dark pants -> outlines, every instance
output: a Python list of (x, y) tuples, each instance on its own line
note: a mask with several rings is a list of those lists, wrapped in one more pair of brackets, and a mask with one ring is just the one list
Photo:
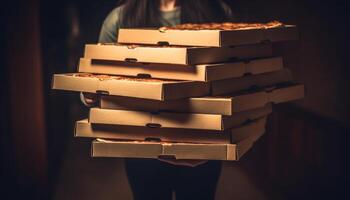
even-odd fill
[(127, 175), (133, 194), (135, 200), (155, 200), (159, 199), (164, 200), (172, 200), (172, 191), (175, 191), (176, 200), (191, 200), (195, 199), (208, 200), (213, 200), (215, 196), (216, 187), (221, 170), (221, 161), (209, 161), (202, 165), (195, 167), (177, 166), (156, 160), (152, 159), (125, 159), (125, 166)]

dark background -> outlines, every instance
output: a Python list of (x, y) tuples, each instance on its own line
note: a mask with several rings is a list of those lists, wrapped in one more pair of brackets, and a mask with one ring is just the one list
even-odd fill
[[(80, 103), (78, 94), (50, 90), (52, 73), (75, 72), (85, 43), (96, 43), (102, 21), (118, 2), (113, 0), (96, 1), (88, 0), (26, 0), (14, 0), (1, 5), (0, 96), (1, 134), (0, 139), (1, 199), (132, 199), (121, 159), (90, 159), (90, 143), (88, 139), (73, 138), (74, 122), (87, 116), (87, 109)], [(274, 106), (274, 113), (270, 116), (267, 133), (240, 162), (225, 162), (217, 193), (217, 199), (339, 199), (348, 196), (349, 166), (348, 144), (349, 138), (349, 70), (347, 57), (348, 23), (348, 9), (344, 1), (288, 0), (281, 1), (275, 0), (257, 1), (232, 0), (228, 1), (239, 21), (265, 21), (277, 19), (290, 24), (297, 24), (300, 30), (300, 41), (275, 45), (276, 53), (284, 56), (286, 66), (291, 69), (297, 81), (305, 83), (307, 90), (306, 98), (295, 103)]]

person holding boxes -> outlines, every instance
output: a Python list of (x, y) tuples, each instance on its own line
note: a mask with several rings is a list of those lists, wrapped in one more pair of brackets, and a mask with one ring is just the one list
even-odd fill
[[(168, 199), (172, 199), (172, 193), (175, 192), (176, 199), (214, 199), (217, 183), (221, 169), (221, 161), (215, 161), (189, 160), (183, 161), (166, 158), (158, 160), (146, 159), (139, 159), (125, 158), (125, 167), (130, 185), (133, 193), (134, 199), (160, 199), (164, 200)], [(157, 27), (166, 26), (171, 26), (183, 23), (194, 23), (227, 22), (233, 20), (232, 11), (225, 3), (219, 0), (125, 0), (116, 8), (111, 11), (104, 21), (99, 36), (99, 43), (116, 43), (117, 41), (119, 28)], [(81, 93), (81, 98), (83, 103), (88, 106), (95, 106), (98, 100), (96, 95), (88, 93)]]

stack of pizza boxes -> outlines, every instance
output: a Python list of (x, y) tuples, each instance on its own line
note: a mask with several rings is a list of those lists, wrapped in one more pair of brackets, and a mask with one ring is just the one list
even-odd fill
[(53, 88), (58, 89), (99, 94), (99, 106), (91, 108), (88, 119), (76, 121), (75, 136), (95, 138), (92, 144), (92, 157), (154, 158), (220, 160), (237, 160), (250, 149), (257, 140), (265, 131), (266, 118), (272, 111), (272, 104), (280, 103), (299, 99), (304, 96), (304, 85), (293, 83), (290, 71), (283, 66), (283, 59), (272, 54), (271, 43), (297, 39), (297, 30), (295, 26), (285, 25), (277, 28), (237, 30), (184, 30), (150, 29), (120, 29), (117, 44), (86, 44), (84, 56), (80, 61), (77, 74), (55, 74), (53, 78)]

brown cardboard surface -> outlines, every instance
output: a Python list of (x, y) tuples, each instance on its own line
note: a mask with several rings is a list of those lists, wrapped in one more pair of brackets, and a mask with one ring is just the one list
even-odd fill
[(206, 82), (230, 78), (241, 77), (248, 73), (253, 75), (258, 74), (275, 71), (279, 70), (283, 68), (283, 61), (281, 57), (276, 57), (274, 58), (267, 58), (226, 63), (212, 64), (204, 64), (185, 67), (177, 65), (151, 64), (134, 63), (106, 61), (95, 61), (90, 59), (82, 58), (80, 59), (79, 68), (79, 72), (120, 75), (131, 76), (148, 76), (154, 78), (181, 80), (204, 81)]
[(263, 134), (263, 132), (258, 131), (256, 132), (251, 132), (247, 133), (245, 138), (238, 140), (233, 144), (206, 144), (184, 143), (156, 142), (127, 141), (107, 140), (98, 139), (92, 142), (92, 157), (111, 157), (134, 158), (152, 158), (156, 159), (163, 156), (170, 157), (177, 159), (193, 159), (216, 160), (232, 160), (230, 161), (239, 160), (244, 155)]
[(177, 143), (144, 142), (132, 142), (101, 140), (95, 140), (92, 144), (92, 157), (124, 157), (131, 158), (153, 158), (157, 159), (161, 156), (166, 156), (173, 157), (177, 159), (193, 159), (216, 160), (236, 160), (237, 144), (199, 144)]
[(122, 61), (144, 63), (159, 63), (166, 64), (189, 65), (204, 64), (224, 62), (234, 58), (239, 59), (262, 57), (272, 56), (272, 50), (270, 45), (263, 44), (234, 47), (195, 47), (173, 46), (139, 46), (131, 45), (109, 44), (89, 44), (85, 46), (85, 51), (84, 58), (88, 59), (105, 60)]
[(257, 119), (266, 116), (272, 112), (271, 104), (264, 107), (247, 111), (241, 112), (231, 116), (216, 115), (210, 114), (198, 114), (178, 113), (162, 112), (155, 114), (147, 112), (136, 111), (118, 110), (104, 109), (94, 108), (90, 109), (89, 122), (93, 124), (127, 125), (128, 126), (139, 126), (143, 127), (145, 126), (159, 128), (175, 128), (190, 129), (213, 130), (225, 130), (242, 124), (248, 121)]
[(287, 25), (284, 27), (266, 29), (235, 30), (171, 30), (159, 31), (159, 29), (119, 29), (118, 42), (121, 43), (150, 44), (162, 44), (166, 43), (172, 45), (199, 46), (212, 46), (216, 47), (223, 46), (231, 46), (252, 44), (256, 44), (268, 41), (272, 42), (292, 40), (298, 40), (298, 31), (295, 25)]
[(201, 143), (229, 144), (229, 143), (238, 141), (248, 137), (251, 132), (257, 132), (261, 133), (265, 132), (266, 117), (264, 117), (238, 127), (225, 131), (216, 131), (181, 129), (170, 129), (165, 128), (157, 129), (146, 127), (126, 126), (90, 124), (87, 119), (78, 121), (76, 122), (75, 131), (75, 137), (99, 138), (108, 139), (128, 140), (147, 141), (172, 142)]
[(101, 93), (111, 95), (124, 96), (148, 99), (159, 100), (181, 99), (182, 98), (198, 96), (208, 95), (210, 88), (209, 84), (204, 82), (184, 81), (179, 81), (159, 80), (155, 81), (152, 79), (148, 79), (151, 81), (133, 81), (133, 78), (128, 77), (128, 80), (118, 80), (110, 78), (106, 79), (102, 79), (95, 77), (86, 77), (74, 76), (77, 74), (55, 74), (53, 77), (53, 84), (52, 88), (55, 89), (95, 93)]
[(92, 124), (87, 121), (89, 120), (84, 120), (76, 122), (75, 136), (78, 137), (101, 138), (108, 139), (131, 140), (144, 141), (151, 141), (174, 142), (179, 142), (202, 143), (216, 143), (225, 144), (230, 143), (230, 135), (228, 132), (208, 131), (188, 129), (177, 129), (161, 128), (157, 129), (146, 127), (128, 126), (108, 125)]
[(232, 115), (235, 113), (257, 108), (263, 107), (269, 103), (281, 103), (300, 99), (304, 97), (304, 85), (298, 84), (288, 84), (284, 85), (279, 85), (250, 90), (239, 92), (225, 96), (207, 97), (201, 97), (158, 102), (151, 100), (140, 99), (124, 97), (108, 96), (101, 96), (100, 104), (100, 108), (105, 109), (130, 110), (135, 110), (151, 112), (179, 112), (188, 113), (209, 114)]
[(234, 78), (215, 81), (211, 82), (211, 95), (215, 96), (218, 95), (222, 95), (236, 92), (254, 87), (258, 87), (259, 88), (272, 85), (275, 85), (279, 83), (290, 82), (292, 81), (292, 75), (289, 69), (285, 68), (284, 69), (274, 72), (267, 73), (256, 75), (246, 76), (239, 78)]

